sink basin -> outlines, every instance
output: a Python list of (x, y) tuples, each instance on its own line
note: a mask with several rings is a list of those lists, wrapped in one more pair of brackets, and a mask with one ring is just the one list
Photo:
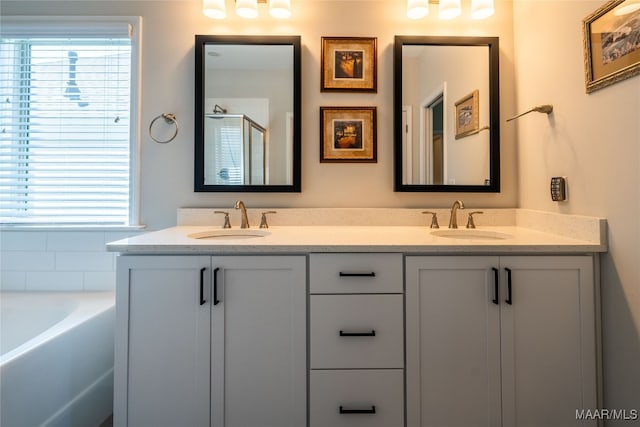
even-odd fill
[(187, 237), (195, 239), (205, 239), (228, 240), (250, 239), (264, 237), (271, 234), (269, 231), (257, 229), (212, 229), (204, 231), (188, 234)]
[(430, 232), (433, 235), (439, 237), (458, 239), (488, 240), (503, 240), (512, 237), (512, 235), (505, 233), (487, 230), (471, 229), (439, 229)]

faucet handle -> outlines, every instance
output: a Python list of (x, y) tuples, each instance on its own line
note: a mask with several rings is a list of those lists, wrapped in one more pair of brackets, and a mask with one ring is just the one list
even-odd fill
[(264, 211), (266, 212), (262, 212), (261, 218), (261, 222), (259, 226), (259, 228), (269, 228), (266, 215), (269, 214), (274, 214), (278, 212), (276, 211)]
[(431, 214), (432, 216), (430, 228), (434, 229), (438, 229), (439, 227), (438, 221), (437, 218), (437, 214), (436, 212), (428, 211), (423, 211), (422, 214)]
[(483, 214), (483, 212), (481, 211), (473, 211), (468, 214), (468, 220), (466, 225), (466, 229), (467, 228), (473, 229), (476, 228), (473, 217), (474, 214)]
[(229, 212), (225, 211), (214, 211), (215, 214), (223, 214), (225, 215), (224, 219), (224, 223), (223, 228), (227, 229), (230, 228), (231, 228), (229, 217)]

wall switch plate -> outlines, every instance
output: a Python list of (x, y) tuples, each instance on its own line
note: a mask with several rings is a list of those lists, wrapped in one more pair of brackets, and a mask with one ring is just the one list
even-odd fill
[(553, 201), (565, 201), (567, 197), (566, 186), (566, 177), (551, 177), (550, 190), (551, 197)]

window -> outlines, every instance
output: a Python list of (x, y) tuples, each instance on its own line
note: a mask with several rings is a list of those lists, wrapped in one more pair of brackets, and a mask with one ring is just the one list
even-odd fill
[(4, 22), (0, 50), (0, 221), (5, 224), (36, 224), (131, 225), (135, 223), (135, 191), (137, 104), (137, 70), (136, 21), (131, 19), (44, 20), (22, 19)]

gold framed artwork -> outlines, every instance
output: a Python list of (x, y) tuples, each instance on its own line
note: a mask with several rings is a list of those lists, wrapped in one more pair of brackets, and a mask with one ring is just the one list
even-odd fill
[(377, 92), (377, 38), (373, 37), (322, 37), (321, 74), (321, 91), (326, 92), (332, 91), (353, 92)]
[(455, 103), (455, 140), (475, 133), (479, 130), (479, 90), (475, 90), (468, 95), (462, 98)]
[(320, 162), (343, 162), (347, 163), (358, 162), (373, 163), (377, 162), (377, 150), (376, 107), (320, 107)]
[(634, 76), (640, 74), (640, 3), (636, 0), (610, 0), (583, 20), (583, 38), (586, 94)]

